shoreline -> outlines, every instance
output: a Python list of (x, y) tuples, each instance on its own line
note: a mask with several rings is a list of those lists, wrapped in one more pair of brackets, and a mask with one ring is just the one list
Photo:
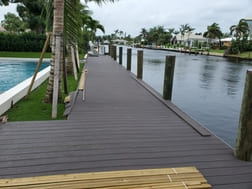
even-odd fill
[(220, 57), (231, 58), (241, 60), (251, 60), (252, 62), (252, 58), (236, 56), (237, 55), (224, 55), (223, 53), (209, 52), (209, 53), (205, 51), (203, 52), (198, 52), (186, 50), (173, 49), (169, 48), (157, 48), (145, 47), (141, 47), (145, 49), (156, 50), (168, 51), (181, 53), (190, 54), (198, 55), (215, 56)]

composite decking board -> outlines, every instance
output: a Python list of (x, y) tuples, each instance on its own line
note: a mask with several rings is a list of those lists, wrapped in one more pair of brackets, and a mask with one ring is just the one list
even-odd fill
[(13, 161), (9, 160), (7, 165), (6, 162), (0, 162), (0, 168), (20, 166), (20, 167), (33, 165), (44, 164), (48, 164), (49, 161), (51, 165), (52, 164), (55, 164), (67, 162), (86, 162), (110, 160), (128, 160), (151, 159), (166, 159), (167, 161), (176, 163), (181, 162), (189, 162), (194, 161), (195, 157), (201, 158), (200, 159), (200, 161), (204, 161), (227, 160), (233, 160), (233, 159), (230, 155), (221, 153), (217, 154), (188, 154), (188, 155), (185, 153), (181, 155), (181, 157), (175, 156), (177, 155), (172, 155), (168, 152), (153, 153), (149, 152), (149, 153), (115, 153), (100, 155), (93, 156), (82, 154), (75, 155), (75, 156), (70, 154), (70, 152), (67, 156), (57, 157), (46, 157), (38, 159), (23, 159), (22, 161), (16, 160)]
[[(165, 135), (167, 139), (153, 138), (155, 137), (149, 138), (145, 135), (136, 135), (136, 133), (135, 133), (129, 137), (127, 136), (117, 135), (113, 137), (114, 136), (104, 136), (100, 137), (95, 141), (96, 143), (103, 142), (108, 143), (109, 141), (118, 140), (117, 142), (149, 142), (147, 143), (154, 142), (159, 142), (157, 141), (170, 143), (173, 142), (177, 142), (177, 144), (185, 143), (189, 143), (186, 145), (195, 145), (202, 141), (200, 139), (196, 139), (192, 137), (189, 135), (183, 135), (183, 140), (175, 138), (177, 137), (175, 136), (170, 136)], [(7, 146), (4, 148), (0, 148), (1, 149), (7, 149), (9, 148), (6, 148), (16, 144), (20, 145), (39, 144), (37, 143), (44, 144), (49, 144), (53, 142), (53, 143), (57, 144), (57, 143), (70, 141), (72, 142), (77, 141), (75, 142), (82, 141), (89, 141), (93, 140), (93, 137), (98, 135), (91, 135), (83, 137), (84, 136), (78, 135), (69, 136), (57, 135), (53, 135), (56, 136), (60, 136), (58, 137), (42, 137), (40, 136), (36, 138), (23, 138), (7, 139), (4, 141), (0, 141), (0, 145), (4, 145)], [(203, 144), (213, 144), (211, 143), (217, 144), (221, 144), (215, 142), (217, 141), (213, 140), (211, 141), (213, 142), (206, 143), (200, 143)], [(27, 148), (27, 145), (23, 147)], [(90, 144), (95, 144), (93, 143), (87, 143)], [(32, 144), (31, 140), (33, 140)], [(80, 144), (84, 144), (86, 143), (82, 143)], [(164, 135), (159, 136), (161, 137)], [(166, 146), (169, 147), (170, 145)]]
[[(46, 158), (47, 157), (51, 155), (48, 154), (55, 154), (55, 156), (59, 156), (62, 152), (69, 154), (76, 152), (76, 153), (83, 152), (87, 154), (87, 155), (92, 154), (93, 156), (97, 155), (97, 156), (105, 154), (111, 154), (115, 153), (115, 148), (112, 146), (105, 148), (86, 148), (78, 146), (78, 148), (73, 146), (63, 148), (57, 148), (57, 146), (53, 146), (55, 147), (42, 148), (41, 150), (34, 148), (28, 150), (20, 149), (4, 151), (3, 155), (1, 159), (3, 161), (7, 161), (20, 157), (20, 160), (27, 156), (37, 158), (35, 157), (44, 154)], [(168, 149), (164, 152), (169, 152), (173, 157), (176, 153), (179, 156), (185, 156), (185, 154), (196, 153), (204, 154), (208, 154), (210, 153), (218, 155), (220, 150), (224, 153), (232, 155), (227, 149), (219, 147), (219, 145), (215, 145), (215, 146), (201, 146), (196, 148), (192, 148), (188, 149), (188, 147), (184, 147), (179, 149), (180, 150), (174, 149)], [(143, 148), (135, 147), (124, 147), (122, 151), (120, 148), (116, 150), (116, 153), (133, 153), (137, 151), (140, 153), (143, 152), (158, 153), (157, 149), (156, 151), (154, 150), (158, 148), (156, 147), (141, 147)], [(206, 148), (207, 147), (208, 151), (209, 152), (204, 153)], [(165, 150), (160, 150), (161, 152)], [(85, 151), (90, 151), (88, 152)]]
[(173, 110), (177, 108), (171, 104), (165, 105), (132, 77), (124, 68), (114, 62), (107, 56), (88, 58), (87, 65), (88, 70), (86, 100), (82, 102), (82, 94), (77, 95), (75, 103), (67, 120), (57, 121), (19, 122), (8, 123), (0, 126), (0, 178), (4, 178), (85, 172), (154, 168), (190, 166), (196, 166), (212, 184), (214, 189), (218, 189), (224, 186), (251, 189), (252, 178), (250, 182), (252, 171), (252, 164), (234, 159), (232, 150), (220, 140), (213, 135), (204, 138), (190, 126), (185, 120), (181, 112), (180, 117)]
[[(79, 156), (86, 157), (91, 156), (93, 157), (94, 155), (99, 156), (97, 155), (103, 156), (112, 155), (116, 152), (112, 152), (110, 148), (105, 150), (98, 150), (100, 151), (95, 150), (91, 150), (87, 152), (79, 151), (75, 151), (71, 150), (67, 151), (49, 152), (43, 153), (33, 153), (19, 154), (19, 153), (2, 156), (0, 158), (0, 163), (4, 163), (7, 161), (19, 161), (28, 160), (56, 158), (60, 158), (66, 156), (70, 156), (74, 157), (75, 156)], [(193, 151), (192, 150), (188, 151), (168, 151), (170, 150), (164, 151), (158, 151), (154, 148), (148, 151), (147, 150), (143, 151), (140, 147), (139, 149), (135, 149), (130, 151), (130, 149), (120, 151), (120, 149), (117, 150), (117, 154), (119, 154), (123, 155), (126, 153), (131, 155), (132, 156), (140, 153), (141, 154), (159, 153), (160, 154), (169, 154), (166, 156), (172, 157), (183, 156), (187, 157), (192, 156), (197, 156), (202, 154), (207, 155), (215, 155), (226, 154), (226, 150), (222, 149), (216, 150), (209, 150), (201, 151), (197, 150)], [(209, 174), (211, 171), (210, 169)]]
[(243, 183), (233, 184), (221, 185), (217, 185), (212, 188), (216, 189), (251, 189), (252, 187), (252, 186), (251, 182), (247, 182), (249, 183)]
[[(158, 163), (154, 161), (149, 164), (145, 163), (129, 164), (124, 163), (121, 165), (115, 165), (107, 164), (107, 162), (95, 162), (94, 164), (72, 163), (66, 165), (62, 164), (52, 165), (41, 165), (26, 167), (9, 168), (5, 169), (5, 174), (0, 174), (0, 178), (22, 177), (25, 175), (50, 175), (56, 172), (58, 172), (58, 174), (67, 173), (77, 173), (88, 172), (98, 171), (125, 170), (133, 169), (152, 168), (156, 168), (161, 167), (159, 168), (168, 167), (190, 166), (195, 165), (199, 169), (205, 168), (206, 166), (210, 166), (217, 167), (217, 165), (219, 165), (218, 169), (221, 170), (225, 165), (226, 161), (222, 161), (214, 163), (215, 162), (202, 162), (182, 163), (166, 163), (162, 162)], [(232, 174), (232, 177), (235, 177), (240, 174)], [(220, 164), (224, 164), (224, 166), (220, 166)], [(208, 178), (207, 174), (206, 176), (205, 174), (206, 178)]]

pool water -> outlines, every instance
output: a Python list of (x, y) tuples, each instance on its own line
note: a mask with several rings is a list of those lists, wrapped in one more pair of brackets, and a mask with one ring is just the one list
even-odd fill
[[(2, 93), (10, 89), (26, 79), (27, 79), (33, 75), (38, 62), (37, 60), (23, 60), (17, 59), (19, 60), (9, 59), (0, 59), (0, 93)], [(49, 61), (43, 61), (43, 62), (40, 67), (40, 71), (48, 66), (49, 66)]]

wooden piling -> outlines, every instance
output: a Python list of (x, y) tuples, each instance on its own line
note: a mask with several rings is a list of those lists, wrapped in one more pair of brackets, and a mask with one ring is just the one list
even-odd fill
[(235, 155), (238, 159), (248, 161), (252, 161), (252, 69), (251, 69), (247, 71), (246, 81), (244, 91), (243, 99), (241, 109), (240, 119), (239, 124), (238, 135), (236, 141)]
[(142, 79), (143, 77), (143, 51), (142, 50), (138, 50), (137, 53), (137, 78)]
[(132, 49), (127, 49), (127, 70), (131, 71), (131, 65), (132, 53)]
[(109, 45), (109, 56), (112, 57), (112, 45)]
[(116, 62), (117, 58), (117, 47), (115, 46), (113, 46), (113, 58)]
[(122, 65), (122, 61), (123, 53), (123, 47), (119, 47), (119, 64)]
[(164, 77), (163, 94), (163, 98), (166, 100), (171, 100), (172, 96), (173, 82), (174, 75), (175, 61), (175, 56), (166, 56), (165, 70)]

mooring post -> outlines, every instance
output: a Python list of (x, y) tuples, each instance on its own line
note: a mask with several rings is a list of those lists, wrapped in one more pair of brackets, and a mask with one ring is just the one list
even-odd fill
[(109, 56), (112, 57), (112, 45), (109, 45)]
[(127, 49), (127, 70), (131, 71), (131, 65), (132, 53), (132, 49)]
[(142, 50), (138, 50), (137, 53), (137, 78), (142, 79), (143, 77), (143, 51)]
[(239, 125), (238, 133), (236, 141), (235, 155), (238, 159), (246, 161), (252, 161), (252, 69), (251, 69), (247, 71), (246, 81), (244, 91), (243, 99), (241, 109)]
[(110, 50), (111, 53), (110, 54), (111, 58), (113, 58), (114, 52), (114, 46), (112, 44)]
[(115, 46), (113, 46), (113, 57), (116, 62), (117, 59), (117, 47)]
[(163, 98), (166, 100), (171, 100), (172, 96), (173, 82), (174, 75), (175, 61), (175, 56), (166, 56), (165, 70), (164, 77), (163, 94)]
[(119, 47), (119, 64), (122, 65), (122, 61), (123, 51), (123, 47)]

